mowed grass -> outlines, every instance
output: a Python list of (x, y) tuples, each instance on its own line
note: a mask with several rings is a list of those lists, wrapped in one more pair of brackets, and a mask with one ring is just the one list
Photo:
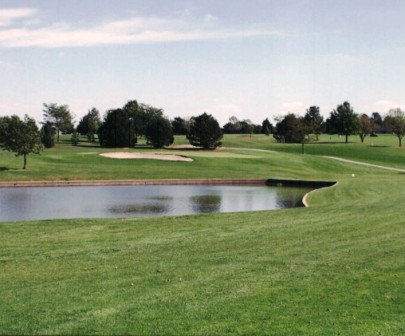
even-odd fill
[[(134, 178), (191, 177), (245, 177), (323, 179), (339, 181), (336, 186), (315, 191), (308, 196), (310, 207), (289, 210), (140, 219), (58, 220), (11, 223), (0, 223), (0, 334), (54, 334), (219, 335), (229, 334), (276, 335), (401, 335), (405, 333), (405, 289), (404, 220), (405, 175), (385, 170), (332, 161), (321, 156), (281, 152), (260, 152), (247, 149), (225, 150), (226, 156), (196, 156), (193, 163), (172, 163), (153, 161), (116, 161), (81, 152), (98, 152), (102, 149), (59, 146), (51, 154), (45, 153), (32, 162), (29, 171), (22, 174), (18, 168), (0, 171), (1, 176), (47, 179), (34, 166), (41, 165), (49, 174), (59, 166), (59, 172), (48, 178), (88, 178), (103, 179), (110, 174), (115, 178), (131, 178), (130, 171), (136, 171)], [(385, 166), (401, 165), (402, 157), (383, 161)], [(2, 155), (2, 166), (10, 167), (13, 159)], [(343, 147), (344, 157), (350, 156), (348, 145), (335, 144)], [(354, 148), (368, 149), (365, 145), (348, 144)], [(245, 159), (233, 155), (252, 156)]]
[[(377, 137), (367, 137), (363, 144), (357, 136), (350, 136), (348, 145), (344, 143), (344, 137), (339, 137), (336, 135), (328, 135), (324, 134), (319, 137), (319, 141), (305, 144), (305, 153), (308, 155), (333, 156), (381, 165), (387, 164), (393, 167), (400, 168), (405, 168), (405, 147), (398, 147), (398, 140), (395, 136), (388, 134), (381, 134)], [(274, 150), (280, 152), (295, 154), (300, 154), (302, 150), (301, 144), (282, 144), (276, 143), (272, 136), (256, 135), (248, 136), (250, 135), (227, 135), (223, 142), (225, 147), (250, 148), (259, 148), (267, 150)]]
[[(403, 148), (391, 147), (373, 147), (356, 143), (345, 144), (317, 143), (306, 145), (306, 155), (301, 155), (301, 145), (291, 144), (275, 144), (271, 137), (260, 135), (227, 135), (224, 139), (224, 148), (215, 151), (156, 150), (141, 147), (133, 149), (109, 149), (88, 145), (85, 141), (76, 147), (71, 145), (68, 141), (63, 142), (51, 149), (46, 150), (39, 155), (30, 155), (28, 161), (28, 170), (22, 170), (22, 158), (8, 152), (0, 151), (0, 181), (48, 181), (142, 179), (214, 178), (290, 178), (321, 179), (330, 178), (335, 179), (339, 176), (346, 176), (353, 173), (369, 173), (369, 169), (362, 167), (350, 166), (322, 157), (326, 156), (335, 156), (372, 163), (382, 164), (405, 169), (405, 156)], [(176, 154), (191, 157), (194, 162), (176, 162), (153, 160), (121, 160), (102, 157), (98, 154), (113, 151), (144, 152), (151, 152), (163, 154)], [(175, 144), (181, 144), (185, 142), (185, 137), (177, 137)], [(390, 135), (389, 140), (393, 143), (394, 137)]]

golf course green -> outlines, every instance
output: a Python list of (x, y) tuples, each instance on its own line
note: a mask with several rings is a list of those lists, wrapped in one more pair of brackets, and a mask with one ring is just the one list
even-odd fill
[[(171, 217), (126, 219), (82, 219), (0, 223), (0, 334), (15, 335), (29, 334), (173, 335), (401, 335), (405, 334), (405, 184), (405, 149), (398, 147), (397, 139), (390, 134), (368, 139), (363, 143), (353, 136), (348, 144), (336, 136), (322, 135), (318, 142), (305, 145), (305, 155), (301, 154), (301, 144), (278, 144), (264, 135), (226, 135), (223, 141), (223, 148), (214, 151), (136, 149), (106, 149), (83, 141), (77, 146), (62, 142), (38, 155), (30, 155), (27, 170), (22, 170), (22, 159), (4, 151), (0, 151), (0, 183), (14, 181), (77, 181), (146, 179), (263, 178), (338, 182), (335, 186), (312, 191), (307, 198), (308, 207), (283, 210)], [(162, 161), (150, 159), (119, 160), (98, 155), (118, 151), (182, 155), (191, 158), (190, 162)], [(187, 144), (185, 137), (176, 137), (175, 145)]]

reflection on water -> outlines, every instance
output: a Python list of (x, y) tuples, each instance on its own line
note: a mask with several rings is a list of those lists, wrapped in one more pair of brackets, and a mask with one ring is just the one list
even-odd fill
[(281, 208), (291, 208), (303, 206), (302, 200), (303, 196), (299, 195), (294, 188), (287, 187), (283, 188), (284, 187), (278, 187), (278, 191), (277, 203), (280, 209)]
[(190, 197), (191, 205), (191, 207), (194, 213), (208, 213), (219, 212), (221, 208), (221, 196), (217, 195), (202, 195), (200, 196), (194, 196)]
[(163, 204), (129, 204), (131, 205), (114, 206), (109, 209), (109, 213), (110, 212), (114, 214), (161, 214), (166, 212), (170, 209), (167, 205)]
[(83, 187), (45, 187), (23, 188), (0, 188), (0, 221), (16, 221), (40, 219), (130, 217), (173, 215), (173, 216), (189, 214), (219, 212), (253, 211), (268, 210), (301, 206), (303, 196), (311, 189), (303, 188), (256, 186), (208, 186), (185, 185), (181, 186), (105, 186)]

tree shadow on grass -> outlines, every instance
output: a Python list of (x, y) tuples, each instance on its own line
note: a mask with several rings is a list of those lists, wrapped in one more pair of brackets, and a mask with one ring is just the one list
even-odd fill
[(326, 145), (330, 144), (329, 145), (339, 144), (343, 144), (346, 142), (342, 141), (316, 141), (318, 142), (313, 142), (308, 144), (322, 144)]
[(79, 144), (74, 147), (87, 148), (103, 148), (98, 145), (94, 145), (90, 144), (87, 145), (83, 144)]
[(1, 166), (0, 167), (0, 172), (5, 171), (7, 171), (14, 170), (12, 171), (19, 170), (18, 168), (12, 168)]

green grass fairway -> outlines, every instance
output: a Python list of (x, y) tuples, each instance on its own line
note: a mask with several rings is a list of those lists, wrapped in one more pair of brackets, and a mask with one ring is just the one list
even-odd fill
[(336, 186), (312, 192), (308, 198), (310, 207), (286, 210), (139, 219), (87, 219), (0, 223), (0, 334), (13, 335), (29, 334), (176, 335), (405, 335), (405, 211), (403, 207), (405, 196), (405, 174), (326, 159), (323, 155), (333, 155), (349, 159), (405, 169), (405, 150), (396, 147), (395, 138), (380, 138), (386, 148), (353, 142), (347, 145), (330, 141), (306, 146), (309, 154), (301, 155), (298, 146), (276, 144), (264, 136), (248, 137), (230, 136), (223, 139), (227, 149), (212, 153), (181, 152), (193, 158), (194, 162), (164, 162), (149, 160), (116, 160), (103, 158), (96, 154), (109, 150), (89, 146), (78, 147), (62, 144), (37, 156), (30, 156), (27, 171), (20, 170), (21, 159), (0, 151), (0, 181), (41, 180), (176, 178), (282, 178), (338, 181)]

